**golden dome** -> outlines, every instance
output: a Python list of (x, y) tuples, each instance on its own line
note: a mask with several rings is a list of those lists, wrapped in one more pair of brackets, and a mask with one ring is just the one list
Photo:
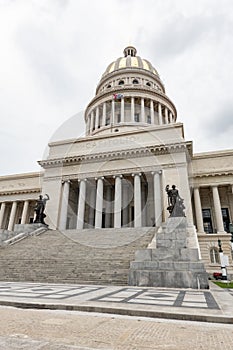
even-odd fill
[(121, 57), (116, 60), (110, 64), (108, 66), (106, 70), (103, 75), (103, 77), (113, 72), (121, 69), (130, 68), (136, 68), (143, 69), (152, 73), (159, 77), (159, 75), (157, 71), (148, 60), (142, 58), (138, 56), (136, 56), (137, 52), (136, 48), (133, 47), (133, 46), (129, 46), (124, 49), (124, 57)]

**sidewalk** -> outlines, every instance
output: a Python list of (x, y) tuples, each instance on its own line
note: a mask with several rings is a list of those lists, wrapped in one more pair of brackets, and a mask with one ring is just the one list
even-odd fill
[(84, 285), (64, 284), (55, 284), (16, 282), (0, 282), (0, 305), (31, 309), (71, 310), (135, 316), (172, 319), (233, 324), (233, 290), (222, 289), (210, 282), (210, 290), (174, 289), (157, 288), (147, 287), (115, 286)]

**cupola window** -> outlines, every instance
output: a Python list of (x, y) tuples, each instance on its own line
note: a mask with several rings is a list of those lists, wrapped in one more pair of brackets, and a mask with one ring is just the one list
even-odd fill
[(134, 79), (132, 83), (135, 84), (139, 84), (139, 81), (136, 79)]
[(120, 80), (118, 84), (119, 85), (124, 85), (124, 81), (122, 80)]
[(107, 87), (107, 88), (111, 88), (111, 87), (110, 83)]
[(147, 82), (146, 85), (150, 87), (151, 87), (151, 83), (149, 82)]

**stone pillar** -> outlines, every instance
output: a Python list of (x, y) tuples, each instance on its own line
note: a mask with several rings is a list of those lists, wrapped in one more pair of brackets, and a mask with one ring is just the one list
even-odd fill
[(90, 131), (90, 117), (88, 114), (86, 122), (86, 135), (89, 135)]
[(22, 215), (21, 222), (21, 224), (26, 224), (27, 217), (28, 213), (29, 202), (27, 199), (24, 203)]
[(111, 122), (114, 126), (115, 122), (115, 101), (116, 100), (112, 99), (112, 115)]
[(123, 226), (126, 227), (128, 226), (129, 222), (129, 191), (128, 186), (126, 180), (123, 180), (123, 184), (122, 199), (122, 204), (123, 214), (122, 212), (123, 218)]
[(85, 211), (86, 193), (86, 179), (82, 179), (80, 182), (79, 189), (79, 196), (78, 205), (77, 222), (77, 229), (83, 229), (84, 227), (84, 217)]
[(194, 190), (194, 203), (196, 219), (197, 229), (198, 232), (202, 233), (204, 232), (203, 219), (202, 214), (202, 210), (200, 196), (199, 188), (197, 187), (195, 187)]
[(102, 126), (105, 126), (106, 124), (106, 102), (104, 102), (103, 105), (103, 109), (102, 122)]
[(140, 227), (142, 226), (141, 209), (141, 181), (140, 177), (141, 175), (140, 173), (138, 174), (133, 174), (134, 178), (134, 227)]
[(145, 123), (145, 109), (144, 98), (141, 98), (141, 122)]
[(101, 228), (102, 226), (102, 221), (103, 203), (103, 177), (99, 178), (98, 177), (97, 184), (96, 201), (96, 205), (95, 222), (95, 228)]
[(120, 121), (121, 123), (125, 121), (124, 116), (124, 99), (122, 96), (121, 101), (121, 120)]
[(96, 197), (95, 199), (96, 195), (96, 188), (95, 186), (91, 186), (90, 197), (90, 201), (89, 206), (90, 204), (89, 216), (89, 220), (88, 222), (91, 227), (94, 227), (95, 213), (95, 203)]
[(158, 105), (158, 111), (159, 121), (159, 125), (162, 125), (163, 124), (162, 115), (162, 107), (160, 102)]
[(122, 198), (122, 179), (121, 181), (122, 176), (121, 175), (115, 177), (115, 187), (114, 206), (114, 228), (120, 228), (121, 226), (121, 216)]
[(154, 172), (152, 173), (153, 177), (154, 191), (154, 208), (155, 222), (155, 226), (159, 227), (162, 223), (162, 201), (161, 182), (161, 171), (159, 172)]
[(12, 206), (10, 216), (8, 227), (7, 229), (10, 231), (12, 231), (14, 227), (16, 213), (17, 207), (17, 203), (15, 200), (12, 204)]
[(99, 122), (99, 108), (97, 105), (96, 109), (95, 118), (95, 130), (99, 129), (98, 128)]
[(93, 131), (94, 125), (94, 113), (92, 110), (91, 114), (90, 127), (90, 133), (94, 132)]
[(134, 101), (134, 97), (131, 97), (131, 122), (134, 122), (135, 108)]
[(174, 122), (173, 121), (172, 112), (170, 111), (169, 113), (170, 123)]
[(1, 203), (0, 216), (0, 230), (2, 228), (4, 217), (6, 205), (6, 203), (4, 202)]
[(222, 218), (221, 206), (218, 189), (217, 184), (216, 186), (212, 186), (213, 197), (214, 205), (215, 216), (217, 227), (217, 232), (219, 233), (223, 233), (224, 231), (223, 219)]
[(65, 181), (63, 184), (62, 198), (60, 214), (60, 220), (59, 229), (64, 230), (66, 229), (67, 220), (68, 206), (69, 197), (70, 181)]
[(106, 186), (106, 204), (105, 221), (105, 226), (106, 228), (110, 228), (111, 226), (111, 217), (112, 209), (111, 192), (111, 186)]
[(153, 100), (150, 100), (150, 110), (151, 120), (151, 124), (155, 124), (154, 115), (154, 105)]
[(169, 123), (168, 118), (168, 109), (166, 106), (165, 111), (165, 124), (168, 124)]

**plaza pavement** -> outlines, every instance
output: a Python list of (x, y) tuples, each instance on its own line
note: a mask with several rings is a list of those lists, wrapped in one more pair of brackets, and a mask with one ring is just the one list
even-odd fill
[(23, 282), (0, 282), (0, 305), (28, 309), (72, 310), (76, 311), (106, 313), (111, 314), (145, 317), (195, 321), (205, 322), (233, 324), (233, 290), (220, 288), (210, 281), (210, 290), (174, 289), (143, 287), (121, 286), (87, 285), (39, 283)]

